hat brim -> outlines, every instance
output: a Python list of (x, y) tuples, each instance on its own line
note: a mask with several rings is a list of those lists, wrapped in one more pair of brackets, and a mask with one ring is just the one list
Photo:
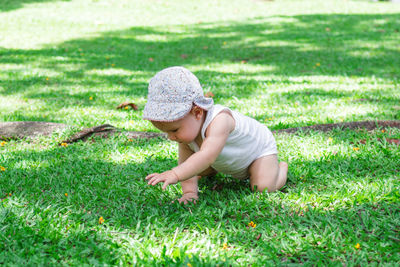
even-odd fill
[(192, 103), (157, 103), (150, 101), (146, 103), (143, 113), (143, 119), (153, 121), (167, 122), (179, 120), (189, 113), (192, 107)]

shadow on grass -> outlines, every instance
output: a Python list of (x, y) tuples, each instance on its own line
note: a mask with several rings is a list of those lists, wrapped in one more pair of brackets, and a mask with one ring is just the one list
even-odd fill
[[(41, 100), (57, 109), (76, 106), (78, 102), (93, 94), (105, 99), (116, 94), (128, 97), (146, 97), (147, 80), (158, 71), (171, 65), (184, 65), (191, 69), (196, 68), (194, 72), (199, 78), (205, 90), (213, 90), (216, 101), (230, 99), (237, 96), (242, 99), (251, 98), (267, 92), (271, 86), (278, 84), (302, 85), (305, 89), (276, 95), (277, 99), (286, 99), (290, 104), (306, 95), (310, 105), (324, 100), (341, 99), (352, 96), (352, 90), (342, 90), (337, 81), (337, 89), (331, 91), (314, 88), (310, 79), (315, 76), (334, 77), (342, 77), (379, 78), (390, 84), (397, 84), (399, 80), (400, 51), (394, 47), (400, 39), (398, 14), (354, 15), (322, 15), (286, 16), (253, 19), (247, 23), (230, 22), (229, 25), (216, 23), (191, 25), (185, 27), (185, 32), (179, 31), (184, 26), (176, 26), (169, 30), (161, 27), (137, 27), (127, 30), (104, 33), (99, 37), (73, 40), (54, 46), (37, 50), (14, 50), (0, 49), (0, 63), (12, 65), (2, 73), (7, 77), (1, 81), (0, 95), (23, 95), (24, 98)], [(229, 65), (236, 64), (235, 71), (207, 70), (207, 66), (215, 64)], [(389, 99), (381, 98), (376, 103), (378, 109), (383, 109), (399, 100), (398, 96)], [(359, 98), (380, 98), (379, 89), (359, 93)], [(28, 74), (20, 65), (30, 68), (32, 64), (41, 69), (51, 71), (52, 75), (45, 74), (40, 71)], [(298, 76), (303, 81), (294, 81)], [(76, 92), (76, 87), (85, 89)], [(155, 42), (151, 39), (162, 39)]]
[(51, 2), (62, 1), (71, 1), (69, 0), (3, 0), (1, 1), (0, 2), (0, 12), (5, 12), (15, 10), (24, 7), (24, 5), (28, 4), (39, 3)]
[[(166, 253), (156, 260), (157, 253), (144, 246), (161, 246), (165, 238), (172, 238), (177, 228), (180, 235), (191, 231), (208, 236), (217, 245), (226, 236), (230, 247), (234, 247), (240, 253), (256, 253), (258, 258), (276, 263), (287, 262), (299, 263), (318, 260), (324, 262), (354, 260), (358, 252), (353, 245), (361, 243), (364, 251), (373, 257), (370, 261), (395, 262), (397, 256), (393, 253), (398, 240), (396, 235), (400, 222), (396, 216), (400, 208), (397, 177), (400, 171), (397, 163), (398, 147), (385, 147), (377, 143), (369, 144), (374, 151), (374, 161), (361, 152), (345, 156), (329, 155), (318, 160), (299, 159), (291, 163), (291, 176), (285, 193), (263, 194), (252, 194), (244, 182), (227, 184), (217, 192), (209, 189), (212, 181), (202, 182), (201, 201), (196, 205), (185, 206), (170, 202), (180, 195), (174, 186), (164, 192), (158, 187), (148, 186), (143, 178), (148, 173), (159, 172), (172, 167), (177, 163), (169, 157), (152, 156), (141, 162), (129, 160), (124, 163), (114, 163), (99, 156), (98, 148), (120, 155), (126, 153), (126, 146), (146, 146), (148, 141), (139, 141), (132, 143), (121, 144), (116, 147), (112, 141), (92, 145), (77, 143), (66, 148), (53, 147), (40, 151), (22, 151), (10, 152), (7, 156), (9, 162), (1, 162), (7, 169), (0, 181), (0, 195), (13, 194), (1, 199), (0, 218), (3, 226), (0, 238), (5, 241), (14, 240), (3, 252), (12, 252), (16, 263), (28, 262), (40, 254), (43, 259), (51, 258), (58, 262), (77, 263), (82, 262), (116, 264), (122, 258), (126, 261), (139, 261), (159, 263), (187, 262), (185, 247), (182, 256)], [(224, 260), (191, 252), (191, 261), (206, 264), (217, 264)], [(362, 183), (375, 183), (378, 178), (387, 191), (367, 193), (363, 191)], [(298, 195), (304, 196), (300, 202), (307, 205), (299, 205), (290, 200)], [(348, 143), (348, 135), (339, 135), (335, 138)], [(222, 237), (213, 235), (212, 229), (220, 229)], [(247, 227), (250, 220), (258, 223), (256, 228)], [(105, 219), (105, 225), (99, 225), (98, 221), (100, 216)], [(159, 243), (147, 243), (151, 238), (160, 239)], [(237, 263), (234, 258), (228, 259), (228, 263)], [(338, 253), (346, 257), (338, 259)]]

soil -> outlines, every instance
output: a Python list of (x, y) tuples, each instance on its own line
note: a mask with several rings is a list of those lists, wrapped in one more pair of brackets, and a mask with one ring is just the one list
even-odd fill
[[(24, 121), (20, 122), (0, 122), (0, 140), (27, 138), (34, 138), (40, 135), (49, 136), (58, 131), (62, 131), (71, 126), (59, 123), (45, 122)], [(400, 123), (399, 119), (394, 121), (366, 121), (350, 122), (327, 124), (323, 124), (301, 127), (276, 130), (274, 133), (285, 133), (292, 134), (300, 131), (304, 132), (312, 130), (325, 132), (330, 131), (336, 128), (343, 129), (365, 129), (369, 131), (379, 128), (400, 128)], [(126, 136), (130, 139), (145, 138), (165, 138), (166, 134), (161, 133), (134, 131), (123, 131), (108, 124), (104, 124), (102, 125), (84, 129), (63, 142), (68, 143), (72, 143), (81, 140), (85, 141), (92, 136), (99, 136), (106, 138), (115, 134), (122, 134)]]

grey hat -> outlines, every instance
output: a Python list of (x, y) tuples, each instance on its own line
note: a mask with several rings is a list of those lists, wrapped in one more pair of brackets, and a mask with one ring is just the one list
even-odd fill
[(154, 121), (174, 121), (182, 118), (189, 113), (193, 105), (194, 104), (205, 110), (209, 110), (213, 105), (213, 99), (204, 97), (202, 88), (199, 81), (195, 75), (185, 68), (177, 66), (164, 69), (156, 74), (150, 81), (148, 88), (148, 100), (145, 106), (143, 114), (143, 119)]

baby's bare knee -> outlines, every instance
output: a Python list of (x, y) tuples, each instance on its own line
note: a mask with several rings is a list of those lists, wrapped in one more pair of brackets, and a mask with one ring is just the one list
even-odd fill
[(264, 192), (264, 191), (269, 192), (273, 192), (279, 189), (277, 186), (278, 182), (278, 174), (274, 175), (270, 175), (266, 177), (261, 177), (253, 179), (250, 180), (251, 188), (253, 191)]
[(268, 192), (272, 192), (276, 191), (280, 189), (286, 184), (287, 178), (288, 167), (287, 163), (283, 162), (279, 163), (279, 167), (276, 172), (273, 172), (266, 175), (256, 175), (250, 178), (250, 181), (251, 187), (253, 191), (258, 190), (256, 191), (262, 192), (266, 191)]

